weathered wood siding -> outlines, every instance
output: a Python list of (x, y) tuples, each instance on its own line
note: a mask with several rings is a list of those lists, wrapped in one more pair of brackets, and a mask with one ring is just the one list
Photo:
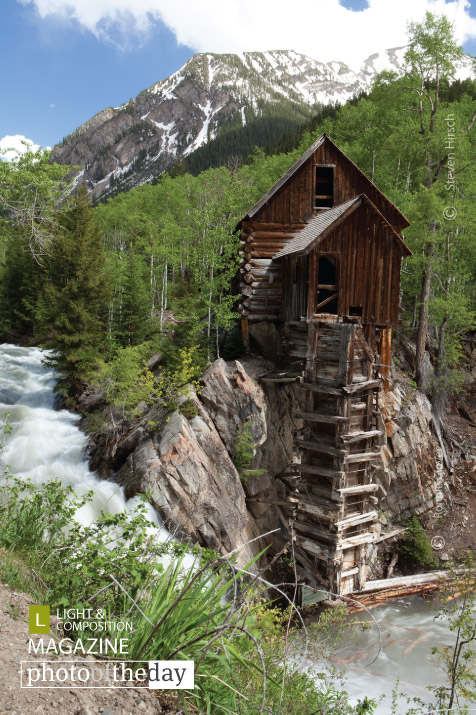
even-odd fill
[(372, 201), (397, 231), (401, 231), (405, 225), (400, 214), (387, 203), (380, 192), (365, 178), (347, 158), (337, 151), (330, 142), (324, 142), (294, 175), (285, 186), (270, 198), (269, 202), (258, 211), (253, 218), (254, 222), (275, 223), (282, 224), (305, 223), (320, 210), (313, 209), (314, 199), (314, 177), (316, 164), (324, 164), (335, 165), (334, 180), (334, 205), (338, 205), (363, 193)]
[(351, 306), (362, 307), (362, 324), (387, 325), (398, 323), (399, 317), (399, 309), (401, 250), (390, 231), (376, 216), (367, 205), (363, 204), (348, 219), (319, 243), (316, 249), (316, 266), (320, 255), (327, 254), (337, 255), (338, 285), (338, 315), (349, 316)]

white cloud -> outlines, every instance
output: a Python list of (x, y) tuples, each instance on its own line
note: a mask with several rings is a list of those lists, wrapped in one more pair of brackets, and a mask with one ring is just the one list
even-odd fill
[(17, 159), (19, 155), (24, 154), (28, 149), (35, 151), (41, 147), (22, 135), (5, 135), (0, 141), (0, 159), (3, 159), (7, 161), (13, 161)]
[(339, 0), (295, 0), (291, 4), (286, 0), (17, 0), (25, 5), (34, 5), (41, 18), (53, 15), (75, 20), (83, 27), (103, 39), (109, 38), (111, 32), (120, 32), (126, 41), (133, 34), (143, 34), (151, 30), (157, 20), (164, 22), (174, 33), (178, 42), (204, 52), (235, 52), (255, 50), (292, 49), (319, 60), (343, 60), (355, 67), (372, 52), (405, 44), (407, 21), (421, 20), (427, 10), (437, 14), (445, 13), (455, 25), (456, 34), (460, 43), (476, 36), (476, 18), (470, 17), (470, 2), (466, 0), (368, 0), (368, 7), (359, 13), (342, 7)]

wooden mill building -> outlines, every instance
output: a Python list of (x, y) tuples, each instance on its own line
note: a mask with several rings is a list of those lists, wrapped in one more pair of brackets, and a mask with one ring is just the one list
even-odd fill
[(292, 516), (296, 558), (309, 579), (339, 593), (349, 593), (365, 586), (367, 544), (375, 539), (377, 487), (372, 478), (373, 468), (379, 458), (379, 439), (382, 434), (378, 408), (378, 390), (386, 388), (389, 374), (392, 325), (399, 322), (400, 275), (402, 258), (411, 254), (400, 233), (409, 223), (405, 217), (325, 134), (321, 136), (240, 221), (242, 252), (240, 279), (242, 329), (245, 342), (257, 342), (273, 328), (275, 361), (280, 369), (261, 379), (276, 382), (294, 380), (299, 388), (301, 428), (295, 436), (296, 459), (287, 472), (289, 512)]

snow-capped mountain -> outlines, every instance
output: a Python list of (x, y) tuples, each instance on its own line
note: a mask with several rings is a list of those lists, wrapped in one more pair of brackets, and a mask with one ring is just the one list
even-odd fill
[[(175, 73), (144, 91), (124, 105), (107, 108), (87, 121), (55, 148), (53, 157), (56, 162), (84, 166), (76, 180), (85, 180), (96, 198), (114, 191), (119, 186), (129, 188), (151, 180), (220, 135), (262, 122), (273, 118), (275, 126), (281, 127), (281, 134), (309, 118), (318, 106), (336, 102), (343, 103), (363, 90), (369, 89), (377, 73), (383, 69), (402, 70), (405, 47), (386, 50), (369, 56), (358, 71), (339, 61), (324, 63), (292, 51), (247, 52), (239, 54), (197, 54)], [(464, 69), (461, 76), (469, 76), (469, 69)]]

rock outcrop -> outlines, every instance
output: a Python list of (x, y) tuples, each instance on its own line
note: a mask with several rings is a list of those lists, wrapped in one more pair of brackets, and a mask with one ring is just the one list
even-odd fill
[(382, 468), (376, 471), (376, 479), (380, 485), (379, 506), (385, 517), (394, 522), (403, 522), (413, 515), (421, 516), (436, 506), (436, 496), (441, 487), (442, 472), (441, 453), (431, 427), (432, 415), (430, 402), (426, 396), (411, 386), (406, 379), (398, 379), (394, 389), (380, 396), (380, 409), (385, 424), (386, 440), (381, 450)]
[[(167, 527), (183, 539), (188, 539), (226, 554), (270, 530), (277, 530), (270, 539), (259, 539), (240, 549), (238, 562), (243, 566), (268, 543), (282, 544), (286, 537), (287, 516), (276, 502), (285, 500), (284, 484), (275, 478), (292, 462), (294, 396), (292, 388), (284, 386), (261, 386), (257, 379), (273, 366), (264, 360), (255, 358), (241, 362), (216, 360), (203, 375), (200, 394), (191, 393), (182, 399), (188, 404), (182, 415), (181, 407), (167, 416), (162, 409), (154, 407), (144, 412), (134, 424), (123, 423), (92, 439), (90, 444), (91, 464), (104, 477), (113, 479), (124, 487), (127, 496), (147, 491)], [(251, 468), (263, 470), (261, 475), (242, 481), (232, 461), (235, 439), (245, 423), (249, 423), (256, 451)]]

